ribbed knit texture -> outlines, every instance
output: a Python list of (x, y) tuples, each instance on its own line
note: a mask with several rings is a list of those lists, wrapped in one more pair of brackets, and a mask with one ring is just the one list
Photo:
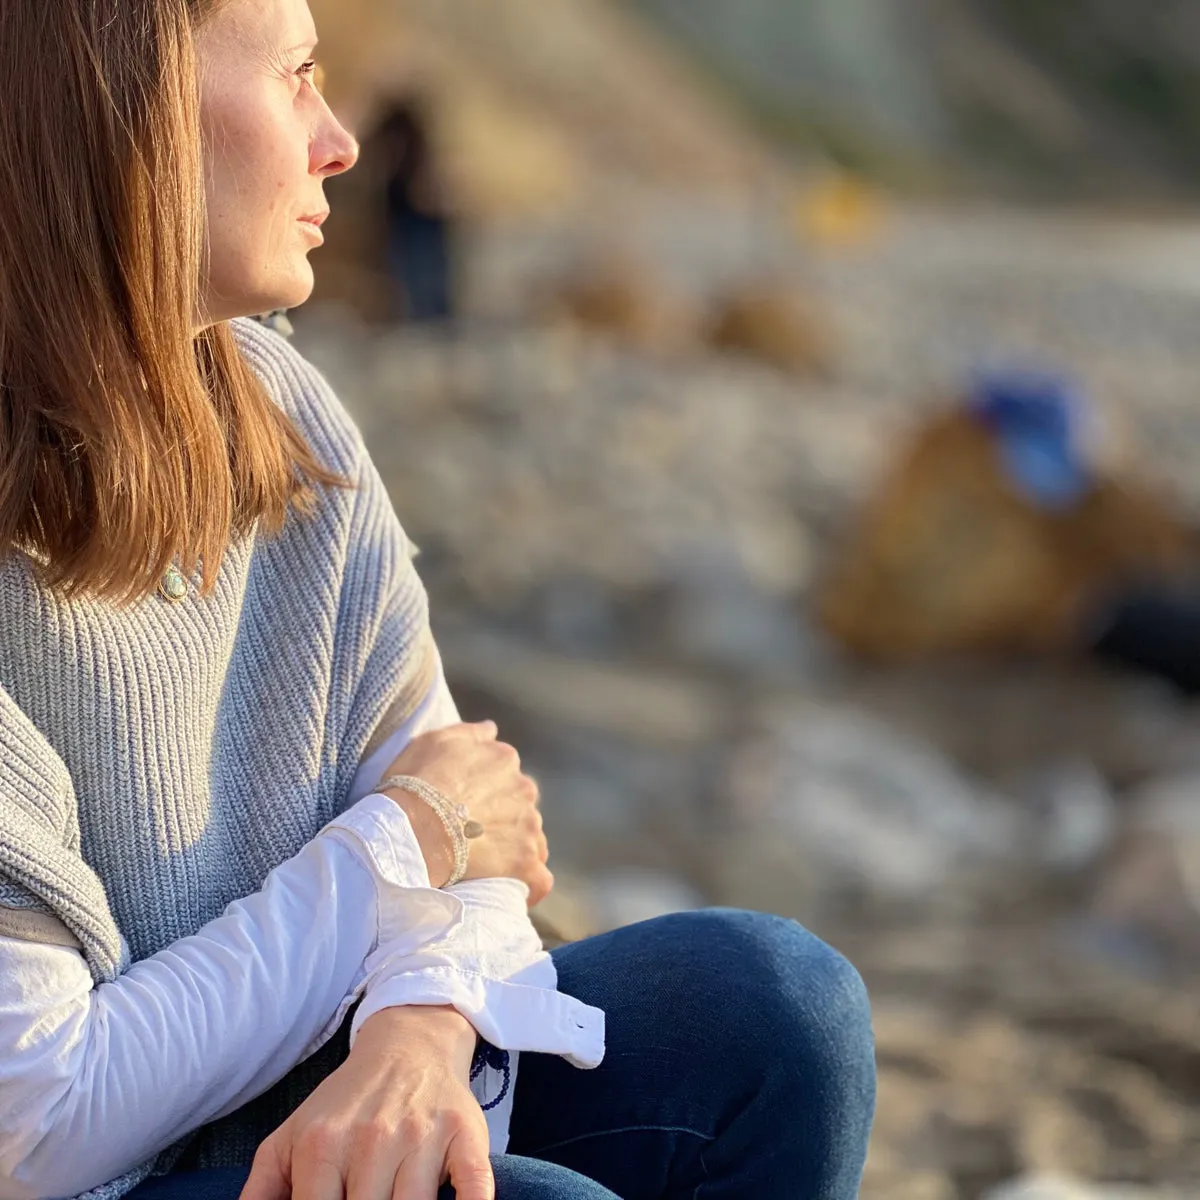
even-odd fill
[[(275, 400), (298, 425), (322, 463), (358, 482), (357, 490), (324, 489), (313, 516), (290, 515), (279, 536), (252, 535), (229, 550), (212, 596), (198, 597), (199, 572), (179, 603), (156, 595), (126, 610), (95, 600), (65, 601), (45, 589), (30, 558), (14, 553), (0, 561), (0, 904), (55, 916), (79, 940), (96, 983), (104, 982), (219, 916), (229, 903), (259, 890), (270, 870), (296, 853), (345, 806), (363, 752), (418, 705), (431, 687), (435, 667), (424, 591), (411, 564), (411, 549), (356, 427), (319, 374), (281, 336), (247, 320), (234, 324), (242, 351)], [(189, 1166), (248, 1164), (258, 1141), (285, 1117), (337, 1058), (334, 1044), (243, 1111), (201, 1132), (185, 1149)], [(154, 1169), (146, 1164), (88, 1195), (116, 1200)], [(158, 1169), (179, 1159), (179, 1147), (158, 1159)]]

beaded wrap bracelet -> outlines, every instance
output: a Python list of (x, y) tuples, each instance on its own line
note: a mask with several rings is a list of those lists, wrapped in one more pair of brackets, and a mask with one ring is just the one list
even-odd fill
[(444, 886), (449, 887), (461, 881), (465, 876), (468, 864), (468, 841), (481, 836), (484, 832), (483, 824), (471, 819), (469, 811), (465, 805), (454, 801), (425, 781), (417, 777), (402, 775), (393, 775), (381, 780), (374, 790), (381, 792), (389, 788), (396, 788), (406, 791), (424, 801), (435, 813), (444, 827), (451, 841), (453, 852), (453, 865), (450, 877)]

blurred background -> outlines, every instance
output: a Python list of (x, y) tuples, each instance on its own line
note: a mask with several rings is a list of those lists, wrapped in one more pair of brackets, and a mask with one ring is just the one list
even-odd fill
[(558, 886), (543, 912), (549, 932), (571, 938), (666, 911), (719, 902), (796, 916), (855, 960), (875, 997), (880, 1109), (863, 1195), (894, 1200), (1049, 1200), (1200, 1196), (1200, 717), (1191, 698), (1200, 688), (1200, 398), (1200, 5), (1175, 0), (449, 0), (313, 0), (329, 101), (364, 141), (361, 166), (329, 187), (333, 209), (313, 302), (291, 315), (297, 345), (327, 373), (361, 426), (419, 556), (449, 677), (467, 718), (495, 717), (541, 785)]

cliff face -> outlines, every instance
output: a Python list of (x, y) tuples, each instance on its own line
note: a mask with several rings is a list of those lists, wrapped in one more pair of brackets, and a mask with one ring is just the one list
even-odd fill
[(431, 103), (439, 145), (466, 209), (486, 216), (552, 209), (581, 196), (591, 198), (632, 183), (755, 193), (782, 174), (778, 157), (752, 127), (731, 113), (723, 98), (713, 96), (687, 56), (635, 13), (609, 0), (574, 0), (567, 6), (538, 0), (313, 0), (333, 103), (362, 129), (369, 129), (373, 114), (387, 97), (418, 89)]
[[(442, 132), (484, 208), (523, 209), (588, 191), (609, 178), (662, 179), (690, 185), (759, 189), (770, 158), (760, 131), (806, 158), (827, 156), (893, 183), (1002, 193), (1103, 197), (1183, 197), (1200, 184), (1200, 8), (1183, 0), (1136, 6), (1124, 0), (783, 0), (577, 0), (565, 6), (518, 0), (313, 0), (334, 96), (364, 119), (379, 95), (418, 82), (446, 98)], [(717, 83), (740, 100), (753, 121), (739, 122), (706, 84)]]
[(1012, 191), (1104, 196), (1181, 195), (1200, 180), (1200, 12), (1194, 4), (1131, 5), (1120, 0), (907, 0), (744, 0), (735, 7), (718, 0), (633, 0), (684, 41), (785, 139), (892, 177)]

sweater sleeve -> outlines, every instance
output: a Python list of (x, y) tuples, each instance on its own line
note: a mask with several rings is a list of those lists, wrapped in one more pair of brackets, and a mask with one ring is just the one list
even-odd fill
[(261, 891), (231, 905), (221, 917), (108, 982), (95, 985), (81, 954), (60, 944), (0, 936), (0, 1200), (79, 1194), (117, 1177), (199, 1126), (237, 1108), (263, 1091), (332, 1036), (365, 980), (365, 960), (382, 943), (405, 955), (445, 936), (461, 918), (462, 902), (430, 887), (420, 850), (402, 811), (388, 799), (372, 795), (356, 805), (269, 875)]

